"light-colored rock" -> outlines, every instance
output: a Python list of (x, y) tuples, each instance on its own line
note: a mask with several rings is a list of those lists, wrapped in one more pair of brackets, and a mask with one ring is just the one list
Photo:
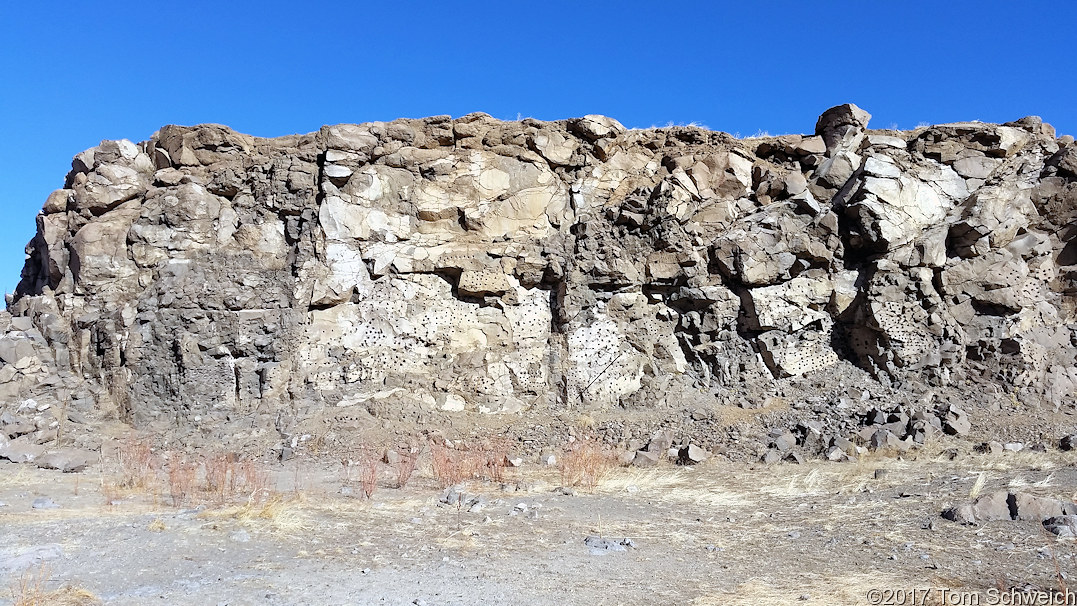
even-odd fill
[[(165, 127), (147, 142), (109, 141), (76, 156), (68, 181), (45, 201), (20, 286), (0, 327), (0, 414), (30, 397), (51, 405), (42, 418), (61, 409), (60, 388), (77, 393), (81, 410), (140, 426), (198, 424), (237, 442), (276, 441), (294, 453), (303, 435), (339, 435), (379, 424), (425, 422), (441, 413), (544, 414), (570, 410), (632, 415), (639, 409), (703, 411), (728, 395), (730, 402), (765, 402), (787, 377), (824, 373), (839, 383), (864, 370), (881, 383), (869, 391), (917, 400), (923, 385), (969, 399), (968, 386), (1017, 397), (1030, 408), (1075, 405), (1073, 247), (1065, 234), (1074, 221), (1072, 145), (1032, 118), (1000, 126), (971, 122), (922, 128), (906, 133), (868, 130), (868, 113), (849, 104), (826, 111), (812, 134), (740, 140), (693, 126), (632, 130), (599, 115), (557, 122), (501, 122), (483, 114), (325, 127), (316, 133), (261, 140), (214, 125)], [(909, 420), (907, 435), (879, 439), (897, 450), (940, 431), (971, 435), (970, 416), (950, 412), (937, 428), (926, 419)], [(45, 420), (28, 433), (46, 440), (51, 430)]]

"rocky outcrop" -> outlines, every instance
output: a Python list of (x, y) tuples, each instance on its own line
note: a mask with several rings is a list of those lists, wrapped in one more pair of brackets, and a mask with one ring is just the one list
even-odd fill
[(76, 156), (64, 187), (48, 197), (0, 338), (0, 391), (12, 416), (28, 398), (85, 414), (111, 414), (127, 423), (202, 427), (212, 433), (293, 439), (304, 422), (361, 425), (375, 418), (428, 419), (432, 415), (657, 406), (670, 402), (698, 407), (752, 397), (784, 379), (844, 368), (866, 370), (886, 388), (917, 393), (940, 387), (1012, 395), (1029, 404), (1072, 407), (1077, 383), (1077, 243), (1077, 145), (1034, 117), (1002, 125), (963, 122), (902, 132), (868, 130), (868, 113), (848, 104), (824, 112), (812, 134), (746, 139), (693, 127), (631, 130), (601, 115), (555, 122), (500, 122), (483, 114), (325, 127), (315, 133), (262, 140), (215, 125), (165, 127), (146, 142), (107, 141)]

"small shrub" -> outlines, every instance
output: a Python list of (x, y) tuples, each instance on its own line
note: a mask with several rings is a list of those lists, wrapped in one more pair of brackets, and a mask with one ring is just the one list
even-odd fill
[(101, 493), (106, 505), (111, 508), (120, 498), (120, 490), (118, 485), (114, 483), (101, 481)]
[(41, 565), (37, 571), (25, 571), (12, 586), (11, 591), (14, 602), (12, 606), (43, 606), (48, 603), (45, 601), (46, 593), (46, 584), (51, 576), (47, 566)]
[(248, 499), (257, 502), (267, 500), (270, 494), (269, 481), (269, 474), (255, 462), (251, 461), (243, 461), (238, 464), (237, 476), (240, 480), (236, 492), (248, 495)]
[(363, 495), (369, 500), (377, 490), (377, 485), (379, 466), (379, 462), (378, 458), (373, 452), (368, 450), (361, 454), (358, 461), (359, 481)]
[(511, 443), (507, 438), (501, 437), (488, 439), (484, 442), (480, 449), (483, 460), (483, 470), (487, 479), (491, 481), (499, 483), (505, 480), (506, 467), (510, 449)]
[(175, 460), (169, 463), (168, 474), (170, 496), (174, 507), (182, 507), (195, 494), (198, 465), (194, 463), (181, 460)]
[(582, 486), (590, 491), (594, 490), (616, 464), (616, 455), (610, 448), (593, 439), (583, 439), (575, 442), (566, 447), (558, 459), (558, 465), (563, 486)]
[(380, 467), (379, 458), (373, 450), (366, 448), (360, 448), (350, 456), (341, 459), (343, 484), (350, 487), (356, 482), (362, 495), (369, 499), (377, 491), (377, 483)]
[(117, 454), (120, 467), (120, 487), (132, 489), (144, 489), (150, 487), (156, 480), (156, 474), (157, 462), (151, 446), (145, 441), (141, 440), (129, 439), (120, 443)]
[(211, 497), (222, 503), (228, 500), (237, 493), (239, 486), (239, 479), (236, 468), (238, 457), (231, 453), (214, 454), (206, 459), (203, 464), (205, 471), (205, 491)]
[(454, 449), (442, 444), (431, 444), (432, 466), (434, 475), (440, 487), (444, 488), (477, 477), (487, 461), (483, 453), (474, 451)]
[(400, 457), (396, 464), (396, 488), (401, 489), (405, 487), (410, 479), (417, 465), (419, 453), (417, 448), (409, 448), (407, 451), (400, 453)]

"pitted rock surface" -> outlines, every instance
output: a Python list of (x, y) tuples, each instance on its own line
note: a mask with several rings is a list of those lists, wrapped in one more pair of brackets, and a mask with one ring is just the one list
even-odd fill
[(216, 125), (166, 126), (145, 142), (108, 141), (75, 157), (63, 188), (47, 197), (19, 287), (0, 321), (0, 392), (11, 435), (46, 445), (57, 428), (112, 417), (140, 427), (197, 427), (206, 435), (288, 443), (313, 427), (364, 428), (386, 418), (423, 421), (434, 416), (679, 406), (693, 410), (724, 404), (754, 406), (790, 378), (837, 372), (863, 388), (913, 402), (938, 389), (1019, 399), (1031, 406), (1072, 407), (1077, 386), (1077, 176), (1074, 143), (1034, 117), (1006, 124), (962, 123), (898, 131), (868, 129), (868, 113), (848, 104), (823, 113), (813, 134), (747, 139), (694, 127), (631, 130), (601, 115), (554, 122), (500, 122), (484, 114), (325, 127), (314, 133), (263, 140)]

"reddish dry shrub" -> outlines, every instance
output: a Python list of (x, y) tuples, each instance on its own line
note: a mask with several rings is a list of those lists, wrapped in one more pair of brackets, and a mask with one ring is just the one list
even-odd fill
[(358, 463), (359, 479), (361, 489), (364, 496), (368, 499), (372, 498), (378, 487), (377, 483), (378, 479), (379, 463), (378, 457), (371, 451), (365, 451), (360, 455)]
[(223, 503), (230, 496), (235, 493), (237, 479), (235, 471), (236, 457), (231, 454), (222, 453), (211, 455), (203, 461), (204, 472), (204, 490), (207, 495)]
[(561, 478), (563, 486), (582, 486), (592, 492), (607, 474), (615, 467), (617, 459), (613, 450), (595, 439), (587, 438), (570, 443), (563, 451), (558, 459), (558, 467), (561, 474)]
[(466, 450), (454, 449), (442, 444), (431, 444), (432, 467), (434, 475), (440, 487), (448, 487), (478, 476), (485, 464), (485, 455), (480, 452)]
[(399, 459), (396, 463), (396, 488), (401, 489), (405, 487), (410, 479), (417, 465), (419, 453), (417, 448), (410, 448), (406, 451), (399, 454)]
[(361, 494), (367, 498), (371, 498), (378, 488), (378, 478), (380, 470), (380, 459), (372, 449), (363, 447), (355, 450), (350, 456), (341, 459), (343, 485), (351, 487), (356, 481)]
[(176, 459), (170, 462), (168, 469), (168, 476), (170, 496), (174, 507), (181, 507), (185, 504), (194, 496), (196, 489), (196, 482), (198, 467), (197, 463)]
[(120, 487), (132, 489), (144, 489), (153, 485), (157, 477), (157, 461), (152, 448), (147, 441), (132, 438), (121, 442), (118, 447), (117, 454), (120, 470)]
[(262, 501), (268, 499), (271, 492), (269, 486), (269, 474), (259, 465), (252, 461), (241, 461), (238, 465), (236, 477), (240, 479), (235, 491), (241, 494), (247, 495), (247, 499), (251, 501)]
[(508, 438), (502, 437), (486, 439), (482, 444), (480, 448), (484, 462), (484, 472), (487, 479), (494, 482), (500, 483), (505, 480), (507, 462), (511, 446), (511, 442)]

